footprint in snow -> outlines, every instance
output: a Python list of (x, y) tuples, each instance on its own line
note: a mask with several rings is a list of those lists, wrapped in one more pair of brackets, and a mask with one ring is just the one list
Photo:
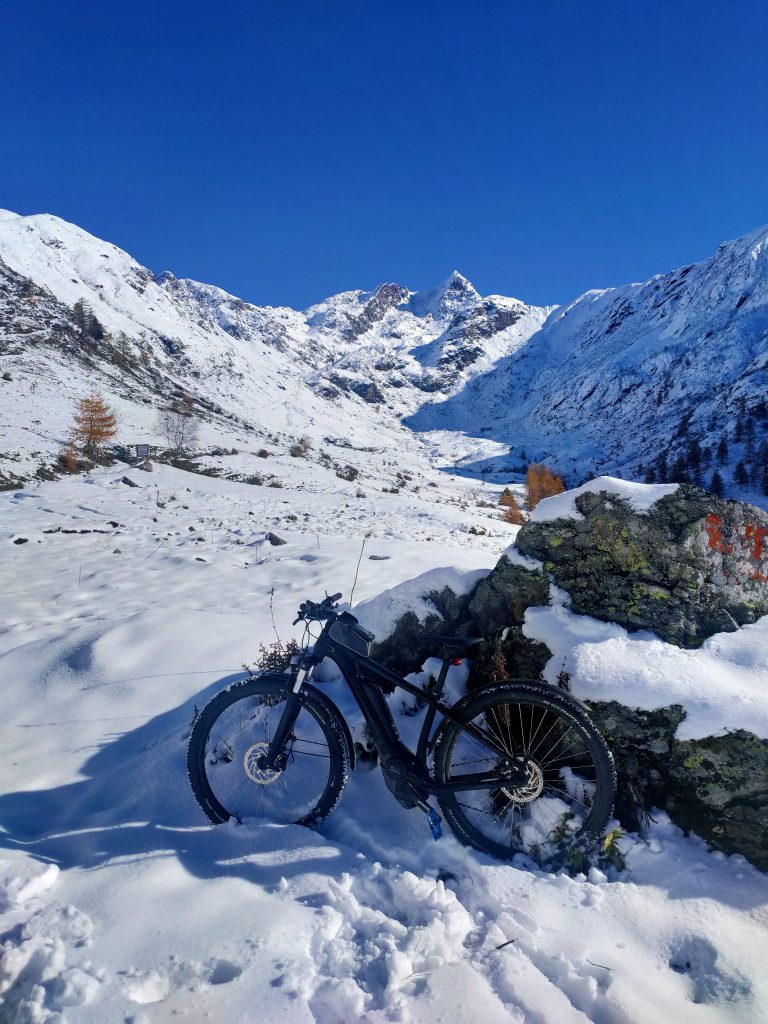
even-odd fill
[(162, 1001), (174, 991), (183, 988), (193, 991), (209, 986), (216, 986), (230, 983), (240, 977), (243, 972), (242, 966), (236, 962), (222, 958), (214, 958), (202, 964), (178, 960), (172, 957), (168, 970), (154, 969), (146, 972), (137, 970), (127, 971), (124, 991), (127, 998), (136, 1003), (143, 1005)]
[(668, 963), (671, 969), (679, 974), (687, 976), (690, 982), (689, 998), (695, 1003), (714, 1003), (722, 1001), (733, 1001), (747, 997), (752, 990), (748, 981), (736, 971), (727, 971), (719, 962), (719, 952), (708, 939), (694, 935), (687, 935), (675, 941), (671, 947)]

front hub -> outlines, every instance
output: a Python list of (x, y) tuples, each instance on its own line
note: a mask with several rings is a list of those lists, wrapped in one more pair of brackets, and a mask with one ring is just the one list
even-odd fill
[(253, 782), (263, 785), (273, 784), (280, 777), (281, 773), (278, 769), (270, 769), (266, 763), (269, 746), (267, 742), (259, 742), (249, 747), (244, 756), (244, 767), (246, 774)]

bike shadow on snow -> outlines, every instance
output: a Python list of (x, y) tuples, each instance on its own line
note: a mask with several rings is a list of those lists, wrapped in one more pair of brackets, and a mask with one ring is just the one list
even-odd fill
[[(40, 861), (56, 863), (60, 868), (105, 869), (111, 864), (175, 856), (189, 873), (200, 878), (236, 877), (266, 888), (311, 873), (337, 878), (345, 871), (356, 872), (366, 860), (433, 874), (438, 867), (455, 868), (471, 857), (482, 863), (499, 865), (489, 858), (461, 848), (452, 837), (435, 845), (418, 811), (404, 811), (387, 792), (379, 770), (354, 774), (335, 814), (317, 831), (294, 825), (209, 825), (191, 791), (186, 772), (186, 746), (195, 706), (202, 707), (217, 691), (244, 677), (239, 673), (220, 678), (189, 700), (127, 732), (108, 737), (82, 767), (83, 779), (52, 788), (0, 794), (0, 850), (23, 851)], [(701, 882), (693, 872), (684, 870), (656, 871), (651, 884), (664, 889), (669, 899), (701, 898)], [(717, 894), (719, 901), (744, 910), (762, 903), (758, 887), (728, 885)]]
[(244, 677), (241, 672), (218, 679), (193, 698), (127, 732), (108, 736), (82, 767), (82, 780), (46, 789), (6, 793), (0, 796), (0, 850), (24, 851), (36, 859), (57, 864), (60, 868), (101, 869), (112, 863), (175, 856), (191, 874), (203, 878), (235, 876), (267, 888), (299, 874), (318, 872), (336, 876), (360, 863), (355, 852), (325, 841), (318, 833), (299, 826), (282, 825), (238, 826), (235, 822), (211, 827), (193, 796), (186, 773), (186, 746), (195, 706), (202, 707), (217, 691)]

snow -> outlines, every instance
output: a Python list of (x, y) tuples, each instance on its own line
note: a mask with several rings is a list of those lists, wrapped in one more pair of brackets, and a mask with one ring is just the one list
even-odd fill
[[(45, 290), (28, 303), (11, 278), (1, 300), (13, 326), (0, 398), (3, 471), (28, 480), (56, 455), (78, 398), (98, 384), (121, 414), (120, 442), (155, 442), (157, 407), (180, 388), (202, 403), (200, 467), (232, 478), (263, 477), (257, 486), (156, 466), (151, 474), (124, 465), (45, 484), (34, 480), (0, 495), (0, 670), (4, 693), (0, 778), (0, 996), (3, 1018), (18, 1024), (165, 1024), (179, 1019), (331, 1024), (485, 1021), (489, 1024), (635, 1024), (669, 1019), (692, 1024), (768, 1021), (768, 880), (739, 857), (712, 853), (657, 811), (646, 833), (619, 839), (627, 870), (570, 877), (541, 872), (527, 860), (504, 865), (460, 846), (449, 831), (435, 844), (420, 811), (406, 811), (391, 798), (378, 769), (355, 772), (335, 813), (316, 832), (293, 826), (210, 826), (192, 797), (185, 773), (185, 743), (195, 710), (254, 663), (260, 643), (301, 636), (290, 624), (300, 601), (341, 590), (347, 602), (362, 550), (353, 608), (381, 640), (405, 609), (422, 618), (434, 610), (426, 594), (446, 586), (466, 594), (502, 555), (528, 568), (541, 567), (508, 547), (516, 531), (499, 520), (497, 502), (522, 446), (550, 432), (581, 466), (626, 457), (606, 449), (617, 407), (632, 419), (628, 458), (638, 459), (654, 430), (670, 429), (632, 370), (637, 356), (648, 380), (671, 374), (670, 409), (680, 400), (674, 338), (702, 338), (709, 319), (722, 327), (724, 363), (738, 394), (746, 352), (761, 332), (764, 248), (760, 232), (731, 244), (690, 274), (589, 294), (559, 312), (501, 296), (481, 297), (458, 272), (430, 293), (395, 286), (341, 293), (304, 312), (252, 306), (211, 285), (154, 275), (120, 250), (57, 218), (0, 212), (0, 259)], [(684, 702), (681, 738), (745, 726), (764, 735), (768, 634), (764, 620), (689, 652), (571, 613), (556, 593), (553, 608), (529, 610), (524, 629), (550, 644), (549, 680), (566, 664), (578, 696), (618, 695), (642, 708)], [(63, 319), (82, 296), (109, 330), (150, 351), (152, 372), (131, 375), (99, 356), (90, 364), (53, 345), (26, 343)], [(317, 684), (343, 709), (355, 738), (364, 741), (361, 718), (337, 674), (326, 664)], [(414, 743), (424, 709), (398, 692), (388, 698), (404, 741)], [(666, 491), (613, 479), (609, 488), (643, 512)], [(628, 319), (602, 348), (600, 332), (626, 299), (638, 302), (638, 331)], [(410, 680), (425, 688), (440, 666), (427, 648)], [(467, 661), (450, 669), (445, 694), (454, 701), (464, 690)], [(400, 421), (427, 403), (430, 410), (415, 426), (440, 429), (417, 436)], [(384, 400), (367, 401), (337, 382), (380, 388)], [(668, 288), (668, 319), (658, 325), (657, 291)], [(304, 458), (290, 455), (292, 442), (306, 434), (312, 446)], [(691, 378), (713, 395), (711, 372)], [(745, 380), (760, 383), (756, 351)], [(347, 464), (360, 473), (353, 482), (336, 475)]]
[(421, 622), (430, 615), (439, 614), (438, 609), (425, 595), (448, 588), (459, 597), (471, 591), (480, 578), (488, 574), (492, 566), (470, 572), (462, 572), (452, 567), (444, 567), (430, 570), (355, 606), (354, 611), (362, 624), (382, 639), (390, 635), (398, 619), (407, 612), (413, 612)]
[[(4, 290), (11, 325), (4, 364), (13, 374), (12, 386), (0, 381), (0, 428), (4, 436), (0, 467), (26, 478), (54, 460), (67, 433), (76, 400), (98, 385), (119, 405), (123, 441), (157, 443), (156, 410), (181, 390), (199, 403), (203, 419), (202, 446), (238, 449), (244, 456), (243, 476), (268, 468), (255, 461), (256, 451), (270, 446), (269, 435), (283, 434), (287, 443), (306, 433), (318, 451), (325, 436), (344, 437), (356, 448), (423, 449), (424, 443), (402, 427), (399, 417), (416, 409), (429, 396), (440, 398), (458, 391), (466, 380), (493, 367), (537, 331), (552, 309), (501, 297), (483, 299), (461, 275), (454, 274), (437, 290), (419, 294), (396, 285), (383, 285), (373, 292), (347, 291), (303, 311), (252, 305), (212, 285), (153, 273), (117, 247), (51, 215), (9, 216), (0, 219), (0, 276), (5, 266), (43, 291), (31, 302), (18, 279)], [(122, 338), (127, 355), (136, 365), (131, 375), (111, 360), (108, 348), (97, 346), (94, 360), (76, 358), (72, 348), (62, 351), (63, 328), (74, 304), (83, 298), (113, 338)], [(483, 327), (481, 346), (464, 337), (467, 323)]]
[(582, 494), (607, 492), (613, 494), (627, 502), (635, 512), (642, 514), (647, 513), (657, 501), (663, 497), (676, 491), (679, 484), (644, 484), (615, 478), (608, 476), (601, 476), (562, 493), (541, 500), (530, 514), (530, 522), (549, 522), (559, 519), (568, 519), (581, 520), (585, 517), (576, 508), (575, 499)]
[[(543, 563), (539, 560), (524, 554), (513, 543), (505, 549), (503, 553), (506, 560), (514, 564), (531, 571), (543, 571)], [(520, 527), (516, 527), (515, 537), (519, 531)]]
[(693, 438), (713, 453), (724, 435), (731, 447), (724, 466), (712, 458), (704, 460), (701, 477), (706, 486), (717, 467), (728, 497), (739, 497), (764, 507), (767, 498), (759, 484), (743, 488), (733, 481), (734, 468), (754, 454), (745, 440), (733, 442), (734, 417), (754, 417), (758, 447), (764, 424), (762, 407), (766, 391), (764, 341), (768, 320), (768, 227), (722, 245), (708, 260), (618, 288), (592, 289), (570, 303), (553, 310), (537, 332), (451, 396), (424, 405), (405, 420), (412, 428), (440, 438), (482, 435), (506, 445), (504, 453), (470, 464), (476, 473), (489, 462), (495, 469), (532, 460), (552, 465), (572, 485), (592, 473), (643, 479), (661, 451), (667, 454), (668, 470)]
[(522, 630), (526, 636), (544, 642), (553, 654), (543, 673), (552, 684), (565, 663), (573, 693), (583, 700), (618, 701), (626, 706), (649, 710), (681, 704), (687, 715), (675, 733), (679, 740), (696, 739), (742, 728), (768, 740), (768, 615), (732, 633), (715, 634), (694, 651), (678, 648), (645, 631), (630, 633), (616, 623), (604, 623), (586, 616), (577, 615), (556, 598), (551, 607), (528, 608)]
[[(5, 693), (0, 798), (0, 1000), (13, 1024), (103, 1024), (104, 1020), (163, 1024), (180, 1019), (250, 1023), (255, 1019), (305, 1024), (514, 1022), (624, 1024), (674, 1018), (685, 1024), (768, 1020), (768, 880), (738, 856), (725, 857), (684, 836), (659, 812), (646, 835), (620, 839), (628, 869), (609, 876), (595, 869), (574, 878), (544, 873), (526, 861), (506, 866), (460, 846), (449, 832), (435, 844), (419, 811), (406, 811), (390, 798), (378, 769), (354, 772), (336, 813), (315, 832), (295, 826), (208, 826), (187, 785), (183, 753), (194, 709), (235, 678), (275, 630), (286, 640), (299, 601), (351, 586), (364, 533), (370, 533), (360, 565), (355, 607), (385, 632), (395, 613), (445, 583), (465, 593), (506, 548), (511, 533), (479, 538), (457, 528), (465, 512), (445, 499), (460, 492), (462, 480), (446, 480), (432, 502), (422, 501), (431, 542), (409, 540), (416, 496), (380, 494), (374, 504), (327, 491), (271, 490), (157, 467), (152, 475), (131, 470), (139, 489), (119, 483), (125, 469), (104, 471), (0, 494), (0, 599), (3, 607), (0, 664)], [(732, 669), (750, 656), (734, 637), (767, 647), (761, 623), (729, 638), (713, 638), (708, 655)], [(403, 738), (412, 743), (421, 722), (419, 709), (396, 694), (389, 698)], [(585, 647), (610, 644), (604, 625), (581, 619), (570, 627)], [(330, 675), (320, 685), (355, 721), (341, 682)], [(452, 668), (446, 692), (455, 699), (466, 677), (466, 663)], [(429, 656), (412, 679), (424, 686), (439, 664)], [(288, 540), (279, 548), (263, 541), (269, 529)]]

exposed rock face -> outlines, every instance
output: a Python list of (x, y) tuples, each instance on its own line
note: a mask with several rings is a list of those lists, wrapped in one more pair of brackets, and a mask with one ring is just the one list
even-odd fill
[(768, 613), (768, 513), (741, 502), (720, 500), (696, 487), (683, 484), (677, 491), (660, 499), (646, 514), (637, 514), (625, 499), (607, 492), (582, 494), (573, 499), (582, 518), (526, 523), (517, 536), (518, 549), (543, 561), (554, 582), (571, 595), (573, 611), (620, 624), (631, 630), (650, 629), (669, 642), (682, 647), (697, 647), (713, 633), (731, 631)]
[(470, 595), (458, 597), (448, 588), (424, 595), (439, 612), (420, 621), (413, 612), (408, 612), (399, 619), (392, 634), (374, 647), (374, 656), (395, 671), (406, 673), (418, 668), (426, 655), (432, 653), (421, 638), (426, 634), (476, 636), (484, 640), (473, 663), (469, 681), (470, 688), (508, 677), (538, 678), (551, 654), (545, 645), (524, 637), (521, 629), (527, 607), (549, 603), (549, 584), (541, 572), (531, 571), (502, 558), (490, 574), (479, 582)]
[(739, 730), (726, 735), (675, 743), (670, 770), (670, 788), (666, 806), (674, 820), (683, 827), (692, 829), (724, 849), (742, 853), (764, 870), (768, 870), (768, 741), (759, 739), (749, 732)]
[[(474, 660), (468, 686), (475, 687), (503, 678), (538, 678), (552, 654), (545, 645), (523, 636), (522, 627), (527, 607), (549, 604), (549, 578), (572, 595), (572, 610), (634, 629), (649, 629), (677, 646), (696, 647), (715, 632), (734, 630), (768, 612), (768, 572), (768, 514), (740, 502), (720, 500), (695, 487), (684, 485), (642, 515), (616, 494), (587, 492), (574, 498), (582, 518), (528, 523), (518, 532), (517, 548), (543, 561), (546, 573), (528, 569), (504, 557), (467, 597), (457, 597), (449, 590), (427, 595), (439, 612), (421, 623), (413, 612), (401, 617), (393, 634), (376, 648), (377, 656), (402, 673), (416, 669), (432, 650), (420, 639), (424, 633), (477, 635), (485, 640)], [(763, 870), (768, 870), (768, 742), (744, 730), (693, 740), (677, 740), (675, 731), (686, 715), (681, 704), (645, 711), (610, 701), (590, 704), (593, 716), (615, 755), (618, 779), (616, 815), (626, 828), (635, 829), (657, 806), (667, 811), (676, 823), (726, 851), (741, 853)]]

